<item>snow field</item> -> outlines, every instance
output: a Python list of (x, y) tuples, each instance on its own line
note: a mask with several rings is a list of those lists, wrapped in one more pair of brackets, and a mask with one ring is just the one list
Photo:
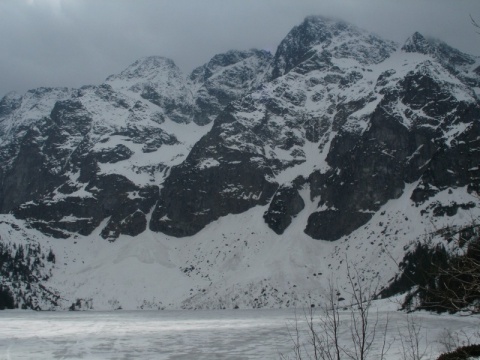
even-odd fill
[[(272, 310), (258, 309), (254, 310), (191, 311), (143, 311), (89, 312), (52, 312), (6, 311), (0, 312), (0, 358), (5, 360), (18, 359), (128, 359), (132, 358), (155, 359), (280, 359), (280, 355), (293, 356), (291, 335), (297, 320), (301, 342), (309, 350), (303, 309)], [(445, 350), (443, 344), (450, 334), (457, 334), (463, 342), (468, 336), (471, 341), (478, 341), (478, 317), (465, 317), (457, 315), (436, 315), (421, 313), (410, 315), (395, 311), (396, 305), (390, 302), (373, 303), (369, 319), (372, 323), (377, 322), (378, 333), (373, 342), (370, 358), (377, 358), (383, 343), (383, 330), (387, 324), (386, 340), (389, 345), (386, 360), (402, 360), (405, 355), (399, 338), (407, 336), (408, 323), (414, 323), (418, 328), (419, 349), (425, 360), (433, 360)], [(341, 310), (340, 315), (340, 342), (351, 351), (350, 312)], [(321, 310), (315, 313), (315, 324), (319, 325)]]

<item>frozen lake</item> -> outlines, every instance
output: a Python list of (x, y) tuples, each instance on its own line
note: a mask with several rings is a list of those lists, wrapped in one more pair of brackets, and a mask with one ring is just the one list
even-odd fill
[[(225, 310), (221, 311), (127, 311), (105, 312), (56, 312), (0, 311), (0, 359), (162, 359), (280, 359), (280, 353), (291, 354), (292, 343), (287, 327), (288, 323), (291, 329), (295, 319), (295, 310)], [(432, 355), (437, 354), (438, 340), (442, 335), (444, 328), (472, 332), (478, 328), (478, 318), (454, 316), (443, 316), (420, 314), (416, 318), (422, 327), (422, 334), (431, 345), (429, 351)], [(392, 340), (402, 332), (402, 328), (406, 323), (406, 314), (397, 312), (389, 313), (389, 326)], [(393, 344), (388, 359), (400, 359), (400, 346)], [(385, 324), (386, 312), (380, 314), (380, 325)], [(347, 324), (350, 314), (346, 312), (340, 316)], [(299, 324), (302, 325), (303, 311), (298, 311)], [(348, 336), (350, 331), (346, 323), (344, 336)]]
[(0, 312), (0, 359), (9, 359), (152, 359), (259, 359), (278, 358), (279, 351), (288, 351), (290, 345), (286, 328), (286, 322), (294, 319), (293, 311), (280, 311), (226, 310), (224, 311), (127, 311), (105, 312), (52, 312), (8, 311)]

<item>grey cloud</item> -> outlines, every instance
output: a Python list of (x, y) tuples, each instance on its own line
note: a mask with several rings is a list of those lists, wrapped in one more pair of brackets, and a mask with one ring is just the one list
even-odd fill
[(76, 87), (86, 84), (99, 84), (110, 74), (118, 72), (140, 57), (151, 55), (161, 55), (172, 58), (184, 71), (189, 71), (207, 61), (217, 53), (233, 49), (263, 48), (274, 52), (278, 44), (293, 26), (301, 22), (305, 16), (319, 14), (340, 18), (392, 40), (402, 42), (415, 31), (439, 38), (463, 51), (479, 55), (480, 35), (476, 33), (469, 21), (469, 14), (480, 16), (480, 1), (475, 0), (246, 0), (4, 0), (0, 2), (0, 49), (0, 97), (12, 89), (21, 92), (40, 86), (61, 86)]

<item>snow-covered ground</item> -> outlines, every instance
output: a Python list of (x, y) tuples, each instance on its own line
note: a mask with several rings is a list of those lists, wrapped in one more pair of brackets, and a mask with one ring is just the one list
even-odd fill
[[(302, 309), (265, 310), (149, 311), (67, 312), (0, 311), (0, 359), (197, 359), (279, 359), (281, 355), (293, 357), (291, 335), (294, 328), (296, 317), (301, 334), (305, 335), (306, 326)], [(383, 329), (388, 317), (388, 330), (387, 343), (391, 344), (386, 358), (390, 360), (403, 359), (402, 342), (399, 338), (407, 336), (407, 316), (419, 327), (420, 351), (425, 354), (424, 360), (434, 359), (445, 350), (442, 344), (448, 338), (447, 333), (457, 333), (462, 337), (469, 336), (471, 341), (475, 341), (475, 335), (479, 330), (479, 318), (459, 315), (438, 315), (422, 313), (408, 315), (394, 310), (397, 305), (384, 300), (378, 308), (371, 308), (372, 321), (376, 319), (378, 309), (379, 319), (377, 327), (379, 331), (369, 358), (376, 359), (383, 340)], [(350, 344), (350, 311), (341, 311), (341, 339), (346, 344)], [(316, 317), (322, 313), (318, 311)]]
[[(40, 244), (45, 254), (51, 249), (56, 256), (49, 279), (42, 284), (59, 295), (58, 306), (40, 303), (42, 309), (66, 310), (78, 300), (83, 300), (82, 309), (107, 310), (207, 309), (286, 308), (317, 306), (324, 302), (329, 280), (333, 280), (338, 286), (342, 296), (348, 298), (347, 264), (358, 271), (362, 283), (383, 286), (398, 272), (398, 263), (415, 240), (423, 239), (426, 227), (429, 233), (446, 226), (466, 225), (479, 216), (479, 209), (459, 210), (455, 217), (423, 217), (420, 212), (428, 210), (429, 203), (415, 208), (409, 199), (416, 184), (409, 184), (401, 198), (387, 202), (368, 224), (336, 242), (313, 240), (303, 233), (307, 218), (303, 213), (308, 213), (316, 207), (316, 199), (310, 201), (307, 188), (301, 191), (306, 207), (293, 221), (283, 235), (279, 236), (266, 226), (262, 218), (267, 206), (258, 206), (242, 214), (225, 216), (210, 224), (196, 236), (178, 239), (148, 230), (134, 238), (122, 235), (113, 244), (101, 239), (99, 233), (102, 226), (89, 236), (78, 236), (68, 239), (56, 239), (45, 236), (9, 215), (1, 215), (0, 220), (0, 237), (4, 243), (25, 244), (25, 239)], [(474, 198), (464, 189), (458, 189), (454, 195), (443, 190), (431, 199), (448, 205), (453, 199), (466, 204)], [(446, 242), (441, 237), (435, 241)]]

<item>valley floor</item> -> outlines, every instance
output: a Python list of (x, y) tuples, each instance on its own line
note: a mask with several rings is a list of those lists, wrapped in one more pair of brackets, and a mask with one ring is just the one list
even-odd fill
[[(280, 359), (282, 354), (288, 358), (293, 358), (291, 334), (295, 336), (294, 327), (296, 318), (301, 335), (305, 335), (306, 325), (302, 309), (270, 310), (261, 309), (255, 310), (151, 311), (71, 312), (39, 312), (11, 310), (0, 312), (0, 359), (20, 359), (178, 359)], [(445, 343), (452, 335), (459, 336), (459, 342), (469, 338), (471, 342), (478, 342), (479, 318), (470, 316), (418, 313), (409, 315), (395, 310), (397, 305), (389, 300), (374, 304), (371, 310), (372, 322), (379, 315), (378, 329), (383, 329), (388, 320), (387, 343), (391, 344), (386, 358), (390, 360), (405, 359), (401, 339), (405, 340), (408, 334), (407, 324), (414, 322), (418, 328), (419, 350), (426, 355), (422, 359), (434, 359), (445, 350)], [(348, 344), (350, 337), (350, 312), (346, 310), (339, 313), (342, 323), (341, 340)], [(370, 358), (377, 358), (383, 342), (383, 335), (378, 335), (373, 345)], [(322, 314), (318, 311), (317, 318)]]

